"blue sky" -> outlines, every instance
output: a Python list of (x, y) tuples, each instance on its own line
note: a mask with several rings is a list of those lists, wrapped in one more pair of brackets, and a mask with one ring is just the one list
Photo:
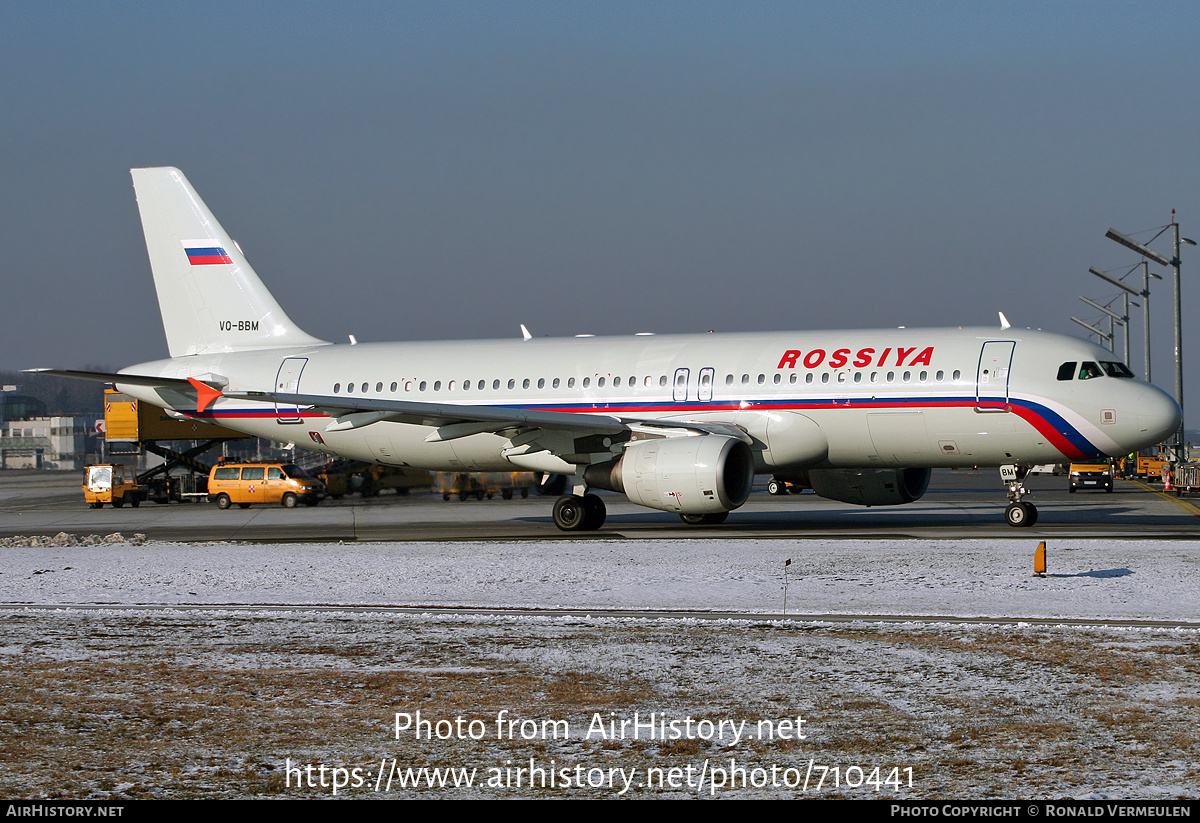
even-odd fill
[[(1070, 315), (1098, 319), (1077, 294), (1105, 302), (1117, 291), (1086, 273), (1089, 266), (1122, 271), (1138, 259), (1103, 236), (1109, 225), (1147, 240), (1177, 211), (1184, 234), (1200, 237), (1196, 145), (1200, 95), (1195, 58), (1200, 11), (1186, 3), (118, 3), (0, 5), (0, 86), (3, 90), (0, 228), (7, 251), (0, 367), (122, 365), (166, 355), (128, 172), (131, 166), (174, 165), (182, 168), (294, 319), (317, 337), (367, 340), (514, 337), (521, 322), (540, 335), (994, 324), (1001, 310), (1016, 324), (1076, 334)], [(1155, 381), (1170, 388), (1169, 288), (1154, 292)], [(1185, 317), (1198, 317), (1200, 250), (1184, 251)], [(1200, 419), (1200, 379), (1186, 378), (1192, 426)]]

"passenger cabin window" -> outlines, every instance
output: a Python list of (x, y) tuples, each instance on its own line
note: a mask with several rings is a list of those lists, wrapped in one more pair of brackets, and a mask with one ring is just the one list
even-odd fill
[(1062, 381), (1069, 381), (1073, 379), (1074, 374), (1077, 361), (1070, 361), (1062, 364), (1058, 371), (1057, 380)]

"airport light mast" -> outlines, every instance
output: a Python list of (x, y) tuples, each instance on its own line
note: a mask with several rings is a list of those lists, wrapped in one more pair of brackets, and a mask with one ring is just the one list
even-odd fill
[[(1168, 259), (1154, 250), (1111, 228), (1105, 233), (1107, 237), (1136, 252), (1149, 260), (1172, 269), (1173, 275), (1174, 321), (1174, 343), (1175, 365), (1174, 386), (1175, 398), (1181, 410), (1184, 411), (1182, 352), (1182, 305), (1181, 301), (1180, 252), (1180, 242), (1195, 246), (1196, 242), (1187, 238), (1180, 238), (1179, 225), (1175, 219), (1175, 210), (1172, 209), (1172, 221), (1148, 241), (1152, 242), (1169, 229), (1172, 233), (1172, 258)], [(1181, 423), (1175, 435), (1174, 448), (1177, 460), (1181, 461), (1185, 458), (1183, 440), (1184, 422), (1181, 415)]]
[(1109, 322), (1109, 349), (1115, 353), (1115, 324), (1120, 324), (1124, 331), (1124, 358), (1127, 364), (1129, 360), (1128, 303), (1128, 295), (1125, 295), (1126, 304), (1125, 315), (1119, 314), (1102, 305), (1083, 296), (1079, 296), (1080, 300), (1107, 315)]
[[(1149, 263), (1144, 260), (1129, 270), (1119, 278), (1114, 278), (1108, 273), (1093, 267), (1089, 268), (1089, 272), (1122, 290), (1125, 294), (1126, 303), (1125, 314), (1128, 320), (1128, 314), (1129, 294), (1142, 297), (1143, 319), (1144, 380), (1151, 383), (1151, 348), (1150, 344), (1149, 283), (1149, 278), (1163, 279), (1160, 275), (1150, 272), (1148, 268)], [(1142, 267), (1143, 277), (1143, 288), (1139, 291), (1123, 282), (1124, 278), (1138, 267)], [(1127, 347), (1127, 364), (1129, 359)]]

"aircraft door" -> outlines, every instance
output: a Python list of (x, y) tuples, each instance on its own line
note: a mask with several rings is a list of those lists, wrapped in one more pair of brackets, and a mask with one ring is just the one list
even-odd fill
[(673, 388), (673, 399), (677, 402), (685, 402), (688, 398), (689, 369), (685, 368), (678, 368), (675, 373)]
[(711, 366), (700, 370), (700, 374), (697, 399), (702, 402), (711, 401), (713, 394), (713, 388), (714, 370)]
[[(307, 358), (296, 358), (285, 358), (282, 362), (276, 378), (275, 392), (282, 393), (298, 393), (299, 385), (301, 374), (307, 362)], [(281, 423), (301, 423), (302, 419), (298, 405), (276, 402), (276, 413), (277, 421)]]
[(988, 341), (983, 344), (977, 372), (977, 411), (998, 412), (1008, 411), (1008, 402), (1009, 374), (1015, 345), (1015, 341)]

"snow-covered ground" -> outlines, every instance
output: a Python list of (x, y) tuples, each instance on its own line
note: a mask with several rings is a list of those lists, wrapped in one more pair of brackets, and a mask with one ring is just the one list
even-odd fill
[(0, 548), (3, 603), (258, 604), (543, 607), (784, 612), (784, 570), (787, 559), (787, 612), (802, 614), (879, 614), (1200, 621), (1200, 541), (1049, 541), (1047, 576), (1033, 574), (1036, 540), (615, 540), (318, 544), (167, 544)]
[[(1200, 542), (1051, 541), (1048, 577), (1032, 575), (1035, 540), (975, 541), (613, 541), (311, 545), (162, 544), (0, 548), (0, 685), (7, 695), (0, 718), (0, 795), (8, 797), (329, 797), (339, 779), (338, 797), (1009, 797), (1200, 797), (1200, 741), (1194, 726), (1200, 699), (1200, 629), (819, 620), (484, 616), (305, 610), (307, 605), (530, 606), (724, 610), (774, 616), (783, 611), (783, 568), (788, 558), (788, 611), (794, 614), (925, 615), (1200, 622), (1196, 582)], [(114, 609), (25, 609), (16, 604), (114, 604)], [(438, 778), (420, 768), (459, 769), (440, 786), (398, 784)], [(221, 608), (220, 604), (295, 605), (290, 611)], [(138, 605), (188, 605), (187, 610), (148, 610)]]

